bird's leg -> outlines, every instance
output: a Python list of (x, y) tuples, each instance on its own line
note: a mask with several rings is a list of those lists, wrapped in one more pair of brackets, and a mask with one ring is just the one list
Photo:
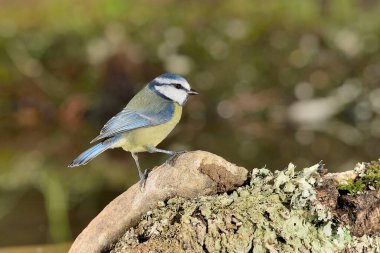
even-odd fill
[(163, 153), (171, 156), (166, 160), (166, 162), (164, 163), (172, 165), (174, 163), (178, 156), (182, 154), (188, 152), (186, 151), (174, 151), (159, 149), (155, 147), (151, 146), (147, 146), (147, 151), (150, 153), (154, 153), (158, 152), (159, 153)]
[(140, 189), (144, 187), (148, 174), (148, 169), (145, 170), (144, 173), (142, 173), (138, 159), (138, 157), (137, 153), (131, 152), (131, 154), (135, 161), (136, 165), (137, 166), (140, 179), (140, 184), (139, 182), (140, 188)]
[(174, 151), (159, 149), (155, 147), (151, 146), (148, 146), (146, 147), (148, 152), (151, 153), (162, 153), (170, 155), (174, 155), (176, 152)]

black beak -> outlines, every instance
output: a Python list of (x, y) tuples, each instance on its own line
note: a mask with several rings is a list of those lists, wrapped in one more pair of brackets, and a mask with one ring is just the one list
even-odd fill
[(190, 89), (190, 91), (188, 91), (188, 94), (191, 95), (198, 95), (199, 93), (193, 89)]

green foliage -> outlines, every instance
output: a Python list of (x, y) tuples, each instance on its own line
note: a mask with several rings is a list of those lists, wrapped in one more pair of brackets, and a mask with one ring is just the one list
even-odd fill
[(365, 170), (363, 173), (359, 174), (357, 178), (348, 180), (348, 181), (343, 184), (341, 184), (337, 186), (338, 190), (344, 191), (348, 191), (348, 193), (353, 194), (361, 193), (365, 190), (369, 190), (378, 189), (380, 188), (380, 162), (378, 161), (373, 161), (371, 162), (366, 164)]
[(366, 185), (364, 184), (362, 179), (354, 179), (356, 180), (350, 179), (352, 180), (348, 180), (346, 183), (338, 185), (337, 188), (339, 190), (343, 191), (347, 191), (351, 194), (354, 194), (362, 192), (366, 187)]
[(373, 161), (366, 166), (368, 166), (366, 170), (365, 175), (361, 178), (363, 179), (363, 183), (367, 186), (371, 186), (375, 188), (375, 189), (379, 189), (380, 187), (380, 162), (378, 161)]

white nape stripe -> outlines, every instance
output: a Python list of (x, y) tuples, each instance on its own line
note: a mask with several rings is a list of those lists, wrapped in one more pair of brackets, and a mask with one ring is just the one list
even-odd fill
[(168, 85), (165, 85), (161, 86), (156, 86), (155, 88), (158, 92), (177, 103), (181, 105), (182, 105), (186, 102), (188, 95), (186, 91), (182, 89), (176, 89), (175, 87)]
[(190, 86), (186, 80), (171, 79), (167, 78), (158, 77), (154, 79), (156, 80), (155, 81), (159, 82), (157, 83), (166, 84), (178, 83), (181, 84), (185, 89), (189, 90), (191, 89)]

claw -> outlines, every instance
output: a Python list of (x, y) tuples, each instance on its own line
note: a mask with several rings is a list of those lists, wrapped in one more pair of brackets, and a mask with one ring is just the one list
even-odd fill
[(148, 177), (149, 171), (149, 169), (146, 169), (142, 175), (140, 175), (140, 180), (139, 185), (141, 192), (145, 186), (146, 181)]
[(166, 160), (165, 164), (170, 165), (174, 165), (174, 163), (178, 157), (182, 154), (186, 153), (188, 151), (183, 150), (185, 151), (177, 151)]

